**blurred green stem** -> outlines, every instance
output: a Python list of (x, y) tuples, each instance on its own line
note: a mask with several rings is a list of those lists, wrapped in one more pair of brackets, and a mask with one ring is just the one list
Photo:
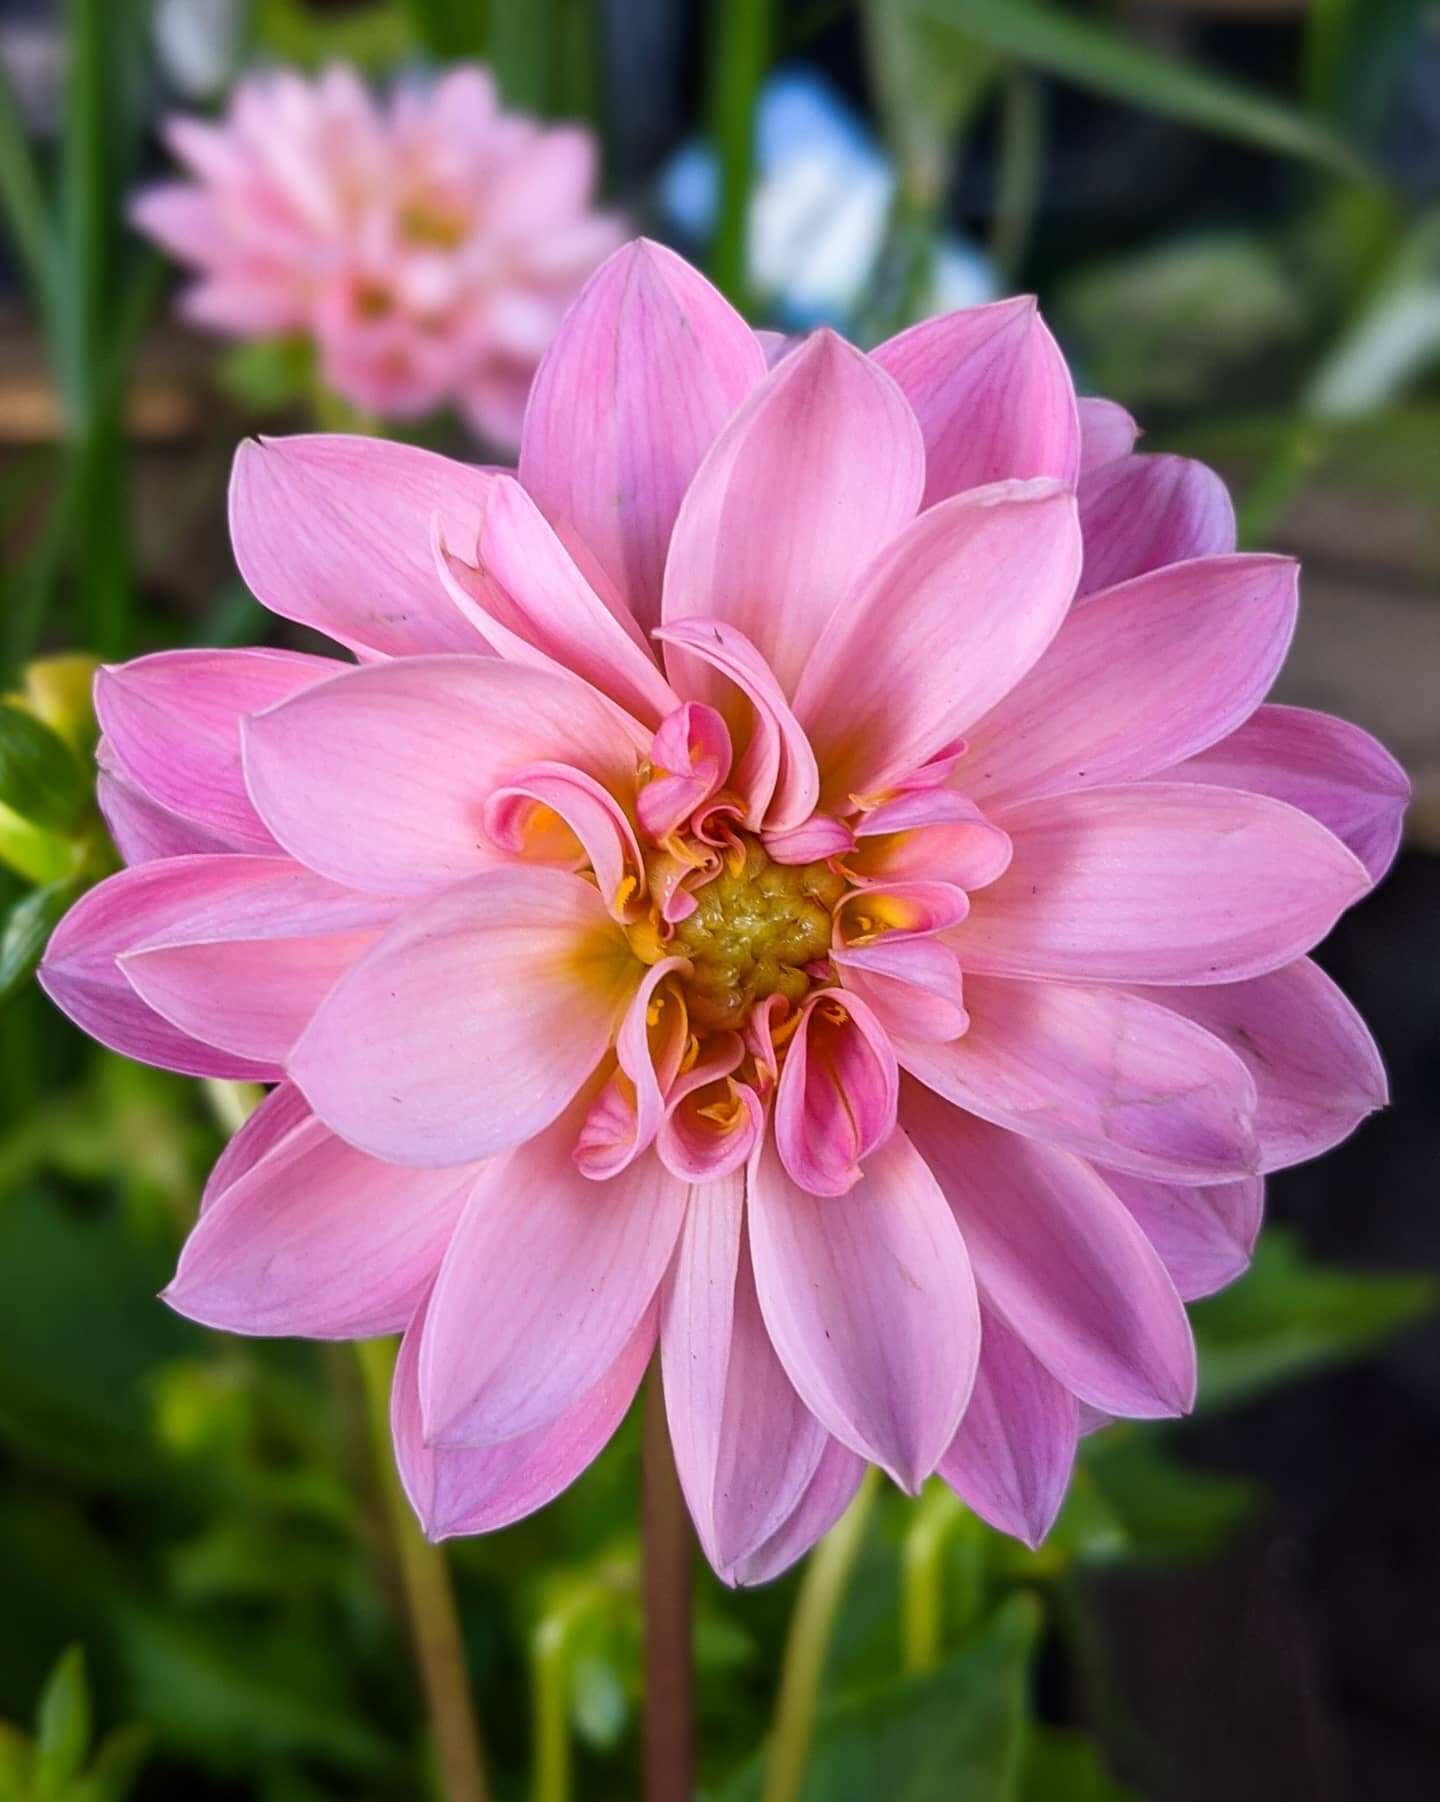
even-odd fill
[(989, 251), (1006, 289), (1015, 282), (1024, 264), (1036, 216), (1043, 173), (1046, 119), (1044, 94), (1036, 78), (1019, 68), (1008, 71), (1003, 83), (1000, 118), (999, 162)]
[(645, 1802), (692, 1802), (694, 1787), (694, 1686), (692, 1626), (692, 1539), (688, 1513), (675, 1470), (657, 1358), (646, 1381), (644, 1424), (642, 1520), (645, 1627)]
[(711, 279), (742, 312), (748, 301), (747, 258), (748, 213), (754, 173), (755, 117), (760, 89), (769, 64), (773, 32), (773, 0), (716, 0), (712, 7), (711, 91), (709, 97), (709, 125), (720, 167), (720, 196), (717, 223), (711, 251)]
[(925, 1672), (937, 1664), (943, 1642), (945, 1555), (951, 1537), (966, 1517), (964, 1507), (948, 1486), (938, 1480), (931, 1483), (916, 1504), (901, 1546), (902, 1654), (906, 1672)]
[(878, 1488), (879, 1471), (870, 1466), (849, 1509), (810, 1555), (794, 1607), (784, 1652), (761, 1802), (799, 1802), (803, 1787), (824, 1667), (838, 1613), (855, 1566)]
[(373, 1340), (356, 1343), (376, 1466), (400, 1578), (404, 1590), (419, 1674), (431, 1727), (441, 1792), (446, 1802), (487, 1802), (489, 1794), (482, 1748), (472, 1704), (456, 1605), (443, 1550), (423, 1538), (396, 1472), (390, 1429), (390, 1396), (396, 1349), (393, 1340)]

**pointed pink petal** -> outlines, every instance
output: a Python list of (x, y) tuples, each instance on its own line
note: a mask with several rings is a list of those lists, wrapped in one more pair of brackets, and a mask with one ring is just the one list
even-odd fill
[(822, 803), (844, 813), (853, 795), (879, 794), (931, 758), (997, 703), (1034, 664), (1057, 631), (1071, 600), (1081, 557), (1073, 496), (1058, 484), (1046, 481), (973, 490), (929, 510), (890, 543), (844, 596), (805, 666), (794, 701), (797, 716), (809, 734), (822, 774)]
[(227, 1140), (209, 1174), (199, 1204), (199, 1213), (203, 1214), (231, 1187), (259, 1163), (296, 1128), (312, 1116), (308, 1105), (294, 1084), (283, 1080), (268, 1093), (235, 1133)]
[(1014, 857), (1004, 876), (972, 897), (970, 916), (949, 937), (967, 972), (1094, 981), (1205, 984), (1238, 980), (1289, 962), (1323, 938), (1341, 912), (1370, 886), (1364, 867), (1332, 835), (1294, 807), (1234, 790), (1158, 782), (1078, 791), (1019, 804), (996, 818), (1014, 841)]
[(541, 363), (530, 396), (520, 455), (520, 477), (598, 590), (617, 612), (627, 611), (647, 631), (659, 622), (662, 579), (671, 532), (687, 486), (725, 422), (764, 375), (764, 356), (742, 319), (695, 270), (661, 245), (643, 239), (616, 252), (592, 279), (572, 308)]
[(312, 435), (243, 442), (236, 453), (230, 492), (230, 527), (236, 561), (249, 588), (274, 612), (312, 627), (365, 656), (399, 656), (448, 650), (476, 652), (484, 642), (452, 605), (434, 573), (430, 547), (432, 516), (439, 514), (447, 543), (473, 547), (493, 477), (484, 471), (405, 444), (365, 437)]
[(490, 1445), (552, 1422), (584, 1394), (599, 1372), (617, 1357), (651, 1306), (670, 1260), (693, 1192), (648, 1155), (600, 1186), (578, 1173), (570, 1156), (578, 1122), (573, 1114), (486, 1170), (477, 1183), (438, 1276), (420, 1352), (420, 1389), (428, 1442), (434, 1445)]
[(508, 1441), (473, 1449), (435, 1449), (425, 1443), (420, 1403), (419, 1366), (428, 1308), (422, 1307), (406, 1332), (397, 1361), (392, 1395), (391, 1426), (401, 1483), (428, 1537), (434, 1540), (493, 1531), (535, 1512), (567, 1488), (605, 1447), (627, 1413), (652, 1354), (656, 1335), (656, 1311), (649, 1309), (618, 1356), (580, 1398), (553, 1420)]
[(163, 652), (99, 670), (95, 685), (95, 709), (111, 755), (125, 776), (160, 805), (248, 850), (274, 850), (274, 841), (257, 816), (245, 790), (241, 761), (239, 717), (256, 712), (339, 672), (344, 666), (330, 659), (276, 650), (188, 650)]
[(1146, 990), (1147, 994), (1193, 1019), (1232, 1049), (1251, 1071), (1259, 1095), (1255, 1122), (1264, 1170), (1277, 1169), (1313, 1158), (1344, 1140), (1368, 1114), (1388, 1103), (1388, 1084), (1378, 1049), (1359, 1014), (1331, 979), (1308, 958), (1302, 959), (1246, 982), (1200, 989)]
[(864, 1000), (892, 1040), (945, 1041), (955, 1039), (968, 1028), (969, 1017), (965, 1006), (961, 966), (953, 951), (936, 939), (891, 935), (859, 948), (832, 947), (830, 957), (839, 969), (844, 986)]
[(925, 508), (964, 490), (1001, 480), (1051, 477), (1073, 484), (1078, 468), (1080, 440), (1074, 393), (1064, 359), (1039, 314), (1034, 297), (1024, 296), (951, 313), (920, 323), (878, 347), (874, 359), (894, 376), (919, 418), (926, 448)]
[[(663, 617), (667, 622), (711, 615), (745, 634), (790, 694), (812, 644), (854, 576), (913, 516), (919, 503), (925, 468), (919, 430), (902, 394), (877, 365), (826, 329), (812, 336), (767, 376), (729, 423), (704, 458), (679, 512), (665, 574)], [(688, 697), (709, 700), (712, 694), (685, 689)]]
[(1054, 1522), (1071, 1478), (1078, 1440), (1078, 1407), (1074, 1396), (1060, 1384), (992, 1311), (981, 1307), (981, 1350), (974, 1390), (957, 1434), (937, 1472), (986, 1523), (1037, 1550)]
[(565, 1109), (610, 1045), (642, 969), (595, 889), (576, 875), (513, 865), (458, 885), (410, 909), (341, 979), (319, 1009), (291, 1055), (287, 1069), (322, 1119), (351, 1144), (387, 1161), (425, 1168), (490, 1158), (541, 1131)]
[(970, 745), (957, 778), (987, 811), (1034, 796), (1137, 779), (1160, 771), (1234, 731), (1257, 708), (1280, 669), (1293, 634), (1298, 602), (1298, 567), (1288, 558), (1249, 555), (1202, 559), (1154, 571), (1096, 596), (1072, 611), (1038, 664), (967, 736)]
[(780, 1159), (792, 1181), (810, 1194), (833, 1197), (845, 1194), (861, 1180), (861, 1163), (884, 1144), (894, 1128), (898, 1089), (898, 1070), (889, 1037), (868, 1006), (857, 995), (838, 989), (823, 989), (807, 997), (780, 1076), (775, 1105), (775, 1139)]
[[(194, 855), (212, 855), (242, 850), (240, 843), (197, 825), (155, 801), (117, 768), (106, 768), (103, 760), (97, 776), (96, 803), (118, 853), (127, 865), (136, 865), (160, 859)], [(103, 743), (96, 757), (104, 759)]]
[(1079, 487), (1080, 519), (1085, 541), (1085, 563), (1077, 593), (1083, 597), (1172, 563), (1235, 552), (1236, 532), (1233, 507), (1223, 481), (1205, 465), (1185, 457), (1144, 454), (1118, 458), (1084, 476)]
[(1134, 1216), (1164, 1264), (1182, 1300), (1190, 1301), (1212, 1294), (1245, 1272), (1262, 1221), (1264, 1178), (1256, 1175), (1235, 1183), (1197, 1187), (1180, 1187), (1106, 1170), (1105, 1181)]
[(485, 844), (480, 822), (485, 801), (514, 771), (541, 761), (571, 765), (621, 794), (632, 784), (638, 749), (608, 705), (577, 679), (488, 658), (427, 656), (354, 669), (247, 720), (242, 733), (247, 784), (258, 812), (277, 839), (303, 863), (338, 882), (383, 893), (421, 894), (494, 865), (500, 854)]
[(867, 881), (925, 877), (952, 883), (968, 891), (994, 882), (1009, 864), (1012, 849), (1007, 835), (987, 819), (973, 800), (951, 789), (911, 790), (861, 815), (855, 826), (856, 851), (845, 859), (848, 867)]
[(1180, 1182), (1216, 1181), (1256, 1170), (1260, 1156), (1255, 1136), (1256, 1086), (1242, 1060), (1217, 1038), (1177, 1012), (1124, 991), (971, 977), (964, 991), (971, 1024), (965, 1036), (946, 1044), (900, 1043), (896, 1049), (904, 1067), (946, 1100), (1001, 1127), (1128, 1171)]
[(758, 1550), (721, 1575), (727, 1581), (739, 1586), (754, 1586), (773, 1580), (806, 1554), (836, 1524), (857, 1494), (867, 1464), (831, 1437), (798, 1506), (782, 1526)]
[(619, 803), (593, 778), (563, 764), (541, 763), (514, 772), (504, 787), (496, 789), (486, 802), (483, 814), (485, 834), (497, 847), (529, 861), (553, 862), (573, 870), (589, 864), (600, 892), (616, 918), (624, 918), (627, 877), (638, 883), (643, 878), (644, 865), (633, 827)]
[(1326, 714), (1289, 706), (1264, 705), (1227, 738), (1165, 773), (1165, 779), (1250, 789), (1288, 803), (1317, 818), (1359, 857), (1376, 882), (1385, 874), (1397, 850), (1411, 789), (1403, 769), (1378, 741), (1358, 727)]
[(1133, 1217), (1089, 1164), (1074, 1156), (986, 1124), (909, 1082), (902, 1096), (902, 1117), (951, 1205), (970, 1254), (983, 1300), (1067, 1389), (1085, 1401), (1116, 1415), (1147, 1419), (1182, 1414), (1194, 1404), (1195, 1352), (1185, 1312), (1163, 1265)]
[(843, 1196), (817, 1197), (792, 1184), (772, 1144), (762, 1146), (750, 1176), (749, 1219), (757, 1291), (771, 1341), (802, 1399), (826, 1427), (851, 1449), (881, 1465), (907, 1490), (915, 1492), (950, 1444), (970, 1394), (979, 1340), (978, 1306), (965, 1245), (935, 1180), (904, 1134), (897, 1130), (870, 1159), (864, 1177)]
[(1133, 417), (1116, 403), (1103, 398), (1083, 397), (1076, 402), (1080, 431), (1080, 457), (1079, 472), (1082, 477), (1105, 464), (1132, 451), (1140, 433)]

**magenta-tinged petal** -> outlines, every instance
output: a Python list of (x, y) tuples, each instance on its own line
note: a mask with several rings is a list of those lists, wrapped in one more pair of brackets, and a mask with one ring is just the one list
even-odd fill
[(886, 1469), (904, 1489), (916, 1491), (948, 1447), (969, 1398), (979, 1346), (978, 1307), (966, 1247), (934, 1178), (903, 1132), (896, 1130), (870, 1159), (862, 1179), (843, 1196), (816, 1197), (791, 1182), (772, 1144), (763, 1145), (751, 1170), (748, 1213), (757, 1292), (771, 1341), (803, 1402), (843, 1444)]
[(199, 1213), (203, 1214), (231, 1187), (259, 1163), (295, 1129), (312, 1116), (309, 1106), (293, 1083), (282, 1081), (268, 1093), (223, 1147), (206, 1181), (199, 1204)]
[(577, 1123), (572, 1110), (558, 1125), (488, 1168), (477, 1182), (436, 1282), (420, 1352), (420, 1390), (428, 1443), (435, 1445), (490, 1445), (545, 1425), (571, 1407), (621, 1351), (649, 1310), (674, 1250), (693, 1192), (647, 1155), (602, 1185), (589, 1182), (570, 1159)]
[(95, 707), (110, 754), (125, 776), (161, 806), (245, 849), (274, 850), (274, 841), (256, 814), (245, 788), (241, 763), (240, 716), (256, 712), (339, 672), (344, 666), (329, 659), (276, 650), (250, 650), (187, 650), (163, 652), (99, 670), (95, 685)]
[(1411, 786), (1402, 768), (1378, 741), (1358, 727), (1327, 714), (1289, 706), (1264, 705), (1231, 735), (1165, 773), (1165, 779), (1250, 789), (1296, 806), (1324, 824), (1363, 861), (1375, 882), (1386, 873), (1398, 848)]
[[(592, 1107), (574, 1151), (576, 1167), (593, 1180), (605, 1180), (617, 1174), (652, 1144), (662, 1121), (667, 1092), (683, 1053), (686, 1035), (685, 1006), (667, 986), (673, 973), (690, 968), (683, 958), (665, 958), (646, 970), (626, 1009), (617, 1034), (616, 1049), (619, 1071), (599, 1100), (611, 1131), (608, 1140), (598, 1130)], [(627, 1106), (617, 1109), (609, 1090), (617, 1085)], [(617, 1137), (612, 1131), (618, 1115), (627, 1129)]]
[(666, 716), (656, 733), (650, 750), (651, 776), (639, 793), (636, 810), (642, 828), (658, 842), (677, 829), (722, 786), (729, 774), (732, 761), (731, 739), (725, 721), (715, 709), (696, 703), (687, 703)]
[(1011, 866), (997, 882), (973, 895), (969, 917), (949, 937), (967, 972), (1081, 981), (1204, 984), (1238, 980), (1280, 966), (1314, 946), (1370, 883), (1363, 866), (1333, 835), (1300, 811), (1262, 796), (1231, 790), (1159, 782), (1079, 791), (1015, 805), (996, 816), (1015, 844)]
[(940, 788), (907, 792), (861, 815), (855, 826), (857, 845), (846, 861), (849, 868), (866, 881), (913, 878), (927, 878), (952, 883), (968, 891), (997, 880), (1009, 863), (1012, 849), (1007, 835), (984, 816), (974, 801), (954, 790)]
[(958, 781), (987, 811), (1033, 796), (1133, 780), (1158, 772), (1234, 731), (1257, 708), (1280, 669), (1293, 633), (1298, 603), (1298, 567), (1288, 558), (1249, 555), (1201, 559), (1157, 570), (1095, 596), (1071, 612), (1039, 662), (987, 716), (970, 729)]
[(765, 373), (764, 355), (742, 319), (701, 275), (661, 245), (643, 239), (616, 252), (586, 286), (542, 360), (531, 391), (520, 452), (520, 477), (603, 597), (648, 630), (659, 622), (665, 560), (676, 515), (695, 471), (723, 425)]
[(1065, 1387), (1082, 1400), (1121, 1417), (1149, 1418), (1179, 1415), (1192, 1407), (1195, 1389), (1195, 1352), (1183, 1306), (1161, 1261), (1133, 1217), (1089, 1164), (1070, 1154), (989, 1125), (908, 1082), (901, 1100), (905, 1126), (938, 1180), (964, 1237), (983, 1300)]
[(829, 815), (815, 813), (802, 825), (783, 833), (768, 833), (763, 836), (764, 849), (774, 862), (794, 866), (841, 857), (854, 849), (854, 835), (848, 826)]
[(775, 1138), (779, 1156), (792, 1180), (811, 1195), (840, 1196), (861, 1180), (861, 1163), (886, 1141), (894, 1127), (898, 1088), (898, 1070), (889, 1036), (866, 1004), (854, 994), (838, 989), (815, 990), (806, 1000), (781, 1073), (775, 1103)]
[(479, 651), (483, 644), (472, 624), (453, 607), (435, 575), (431, 555), (431, 520), (437, 513), (449, 544), (473, 547), (493, 477), (488, 472), (405, 444), (367, 437), (304, 435), (242, 443), (236, 454), (230, 490), (230, 528), (236, 561), (248, 586), (271, 611), (310, 626), (365, 656), (407, 656), (418, 652)]
[(954, 1440), (940, 1463), (938, 1473), (986, 1523), (1036, 1550), (1054, 1522), (1070, 1480), (1078, 1441), (1078, 1406), (1076, 1400), (991, 1310), (981, 1307), (981, 1353), (972, 1396)]
[(726, 1581), (738, 1586), (754, 1586), (773, 1580), (806, 1554), (839, 1520), (854, 1498), (865, 1472), (866, 1462), (834, 1439), (829, 1439), (814, 1474), (795, 1510), (762, 1547), (721, 1575)]
[(335, 1339), (361, 1338), (401, 1330), (429, 1288), (476, 1175), (474, 1169), (400, 1170), (356, 1152), (306, 1112), (235, 1179), (207, 1200), (207, 1207), (189, 1237), (165, 1299), (177, 1311), (208, 1326), (238, 1333)]
[[(96, 802), (118, 853), (126, 865), (138, 865), (159, 859), (240, 851), (245, 848), (225, 836), (199, 826), (153, 800), (117, 768), (106, 768), (102, 762), (97, 777)], [(103, 757), (103, 744), (96, 757)]]
[(498, 854), (486, 845), (481, 822), (485, 802), (515, 771), (539, 762), (571, 765), (619, 795), (632, 786), (638, 746), (602, 699), (575, 678), (481, 657), (412, 658), (352, 670), (247, 720), (242, 731), (247, 782), (255, 807), (276, 838), (303, 863), (338, 882), (383, 893), (422, 894), (494, 865)]
[(936, 939), (891, 935), (855, 948), (833, 947), (830, 954), (847, 989), (861, 996), (892, 1040), (909, 1039), (944, 1042), (964, 1033), (970, 1020), (964, 1002), (962, 969), (953, 951)]
[(632, 825), (620, 805), (595, 779), (565, 765), (536, 764), (515, 772), (504, 787), (495, 790), (486, 802), (483, 817), (486, 835), (499, 848), (529, 861), (551, 862), (573, 869), (588, 864), (611, 911), (618, 919), (624, 917), (627, 888), (643, 878), (644, 864)]
[(444, 1449), (428, 1446), (424, 1437), (419, 1388), (419, 1364), (427, 1310), (422, 1307), (407, 1331), (397, 1360), (392, 1397), (391, 1423), (398, 1469), (404, 1489), (428, 1537), (435, 1540), (494, 1531), (540, 1509), (571, 1484), (605, 1447), (627, 1413), (654, 1350), (657, 1311), (649, 1309), (616, 1359), (571, 1406), (552, 1421), (508, 1441), (476, 1448)]
[(955, 312), (920, 323), (878, 347), (873, 356), (896, 379), (918, 417), (925, 440), (926, 481), (923, 505), (928, 507), (958, 492), (1001, 480), (1049, 476), (1073, 484), (1080, 456), (1080, 433), (1072, 384), (1063, 357), (1030, 296), (1024, 296)]
[(858, 571), (912, 518), (920, 501), (925, 455), (915, 419), (898, 388), (877, 364), (827, 330), (821, 330), (783, 360), (753, 392), (707, 453), (679, 511), (665, 573), (663, 616), (666, 622), (710, 615), (740, 631), (755, 645), (788, 695), (820, 630)]
[(1142, 454), (1108, 462), (1081, 479), (1078, 494), (1086, 556), (1077, 594), (1085, 596), (1170, 564), (1234, 552), (1237, 543), (1234, 510), (1223, 481), (1204, 464), (1179, 456)]
[(548, 869), (512, 865), (460, 884), (412, 908), (338, 981), (292, 1052), (287, 1069), (323, 1120), (356, 1147), (392, 1162), (422, 1167), (459, 1164), (493, 1156), (540, 1132), (565, 1109), (608, 1048), (642, 970), (594, 887), (578, 877)]
[(1105, 1170), (1104, 1178), (1137, 1221), (1164, 1264), (1182, 1300), (1190, 1301), (1212, 1294), (1245, 1272), (1262, 1221), (1264, 1178), (1256, 1175), (1234, 1183), (1196, 1187), (1181, 1187)]
[(1139, 436), (1139, 428), (1131, 415), (1116, 403), (1103, 398), (1083, 397), (1076, 402), (1080, 431), (1080, 452), (1079, 473), (1083, 477), (1092, 471), (1132, 451)]
[(822, 804), (844, 813), (852, 796), (880, 794), (933, 757), (999, 701), (1035, 663), (1061, 624), (1073, 593), (1082, 553), (1073, 496), (1055, 482), (1004, 483), (957, 496), (929, 510), (891, 542), (843, 597), (806, 663), (795, 697), (795, 712), (811, 738), (822, 775)]
[(1201, 989), (1149, 990), (1144, 992), (1192, 1019), (1229, 1046), (1252, 1073), (1258, 1094), (1256, 1127), (1264, 1169), (1273, 1170), (1313, 1158), (1344, 1140), (1369, 1113), (1388, 1104), (1388, 1084), (1379, 1052), (1361, 1017), (1331, 979), (1312, 961), (1304, 958), (1249, 981)]
[(1239, 1057), (1216, 1037), (1177, 1012), (1125, 991), (971, 976), (964, 991), (971, 1024), (964, 1036), (946, 1044), (897, 1044), (901, 1065), (946, 1100), (999, 1126), (1137, 1174), (1190, 1183), (1232, 1179), (1256, 1170), (1260, 1154), (1255, 1135), (1256, 1083)]

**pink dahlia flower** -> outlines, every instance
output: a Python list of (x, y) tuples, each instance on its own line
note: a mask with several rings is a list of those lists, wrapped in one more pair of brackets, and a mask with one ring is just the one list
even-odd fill
[(1193, 1402), (1195, 1362), (1184, 1306), (1242, 1271), (1260, 1220), (1263, 1173), (1330, 1147), (1385, 1098), (1385, 1075), (1362, 1021), (1306, 954), (1394, 854), (1406, 781), (1373, 739), (1327, 716), (1262, 704), (1295, 624), (1296, 567), (1283, 557), (1238, 555), (1224, 489), (1198, 464), (1132, 453), (1133, 424), (1113, 405), (1082, 401), (1031, 302), (1010, 301), (929, 321), (866, 356), (826, 331), (767, 367), (757, 338), (704, 280), (668, 251), (637, 243), (594, 277), (539, 369), (516, 479), (392, 444), (321, 436), (241, 447), (231, 501), (237, 560), (261, 600), (352, 650), (359, 667), (278, 651), (162, 653), (101, 674), (102, 802), (130, 867), (84, 897), (54, 935), (42, 978), (56, 1002), (107, 1045), (173, 1069), (277, 1085), (217, 1165), (167, 1299), (193, 1319), (239, 1332), (341, 1338), (403, 1331), (393, 1421), (403, 1481), (433, 1536), (494, 1529), (545, 1503), (592, 1460), (625, 1412), (657, 1341), (677, 1464), (701, 1541), (722, 1577), (757, 1582), (790, 1564), (837, 1517), (870, 1460), (911, 1491), (937, 1470), (984, 1519), (1034, 1545), (1056, 1515), (1084, 1419), (1180, 1415)]
[(157, 185), (138, 196), (132, 215), (139, 229), (200, 275), (182, 304), (196, 322), (241, 337), (294, 334), (315, 339), (325, 384), (353, 404), (383, 417), (410, 418), (453, 402), (485, 437), (513, 446), (537, 362), (582, 283), (620, 240), (618, 222), (592, 210), (597, 158), (592, 135), (580, 127), (543, 128), (528, 117), (499, 112), (493, 82), (483, 68), (462, 66), (427, 91), (403, 86), (383, 110), (349, 69), (332, 68), (312, 83), (289, 71), (242, 81), (222, 124), (179, 118), (168, 126), (169, 146), (194, 179)]

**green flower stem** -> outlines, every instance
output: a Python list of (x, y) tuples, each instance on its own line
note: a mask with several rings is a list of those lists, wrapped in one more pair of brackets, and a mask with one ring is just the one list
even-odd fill
[(534, 1802), (573, 1802), (573, 1767), (569, 1715), (569, 1642), (574, 1623), (574, 1610), (566, 1607), (547, 1615), (539, 1622), (532, 1639), (532, 1697), (534, 1732), (533, 1783)]
[(404, 1494), (394, 1464), (389, 1425), (389, 1401), (396, 1349), (393, 1340), (375, 1340), (356, 1344), (379, 1483), (408, 1611), (418, 1670), (432, 1732), (441, 1793), (446, 1802), (488, 1802), (489, 1791), (478, 1727), (472, 1707), (465, 1658), (454, 1595), (442, 1549), (425, 1541)]
[(810, 1555), (795, 1604), (785, 1648), (761, 1802), (800, 1802), (824, 1667), (838, 1612), (855, 1566), (878, 1488), (879, 1471), (871, 1466), (847, 1512)]
[(916, 1505), (901, 1546), (902, 1655), (906, 1672), (927, 1672), (938, 1663), (942, 1645), (944, 1606), (944, 1555), (951, 1536), (966, 1516), (963, 1506), (946, 1484), (932, 1481)]
[(643, 1586), (645, 1621), (645, 1802), (692, 1802), (694, 1791), (694, 1699), (692, 1617), (692, 1538), (688, 1514), (675, 1471), (657, 1359), (646, 1382), (642, 1484)]

